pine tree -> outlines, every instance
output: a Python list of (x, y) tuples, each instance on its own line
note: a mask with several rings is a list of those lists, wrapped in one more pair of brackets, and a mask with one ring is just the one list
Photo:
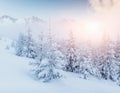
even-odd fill
[(116, 79), (116, 81), (119, 86), (120, 86), (120, 41), (118, 39), (116, 42), (115, 53), (116, 63), (117, 64), (113, 66), (115, 66), (115, 71), (113, 71), (117, 73), (115, 73)]
[(91, 75), (94, 75), (93, 66), (92, 53), (92, 51), (90, 43), (86, 42), (85, 42), (84, 46), (80, 49), (82, 50), (78, 52), (81, 54), (79, 54), (79, 58), (80, 68), (79, 67), (80, 71), (79, 74), (80, 72), (80, 77), (86, 79)]
[(35, 68), (33, 70), (35, 75), (37, 79), (42, 80), (44, 82), (48, 82), (54, 79), (62, 77), (61, 76), (59, 72), (56, 67), (57, 62), (61, 60), (58, 60), (59, 56), (59, 55), (56, 54), (57, 49), (54, 42), (53, 41), (53, 37), (51, 35), (51, 31), (49, 28), (49, 33), (47, 39), (48, 40), (44, 40), (42, 36), (43, 35), (39, 35), (41, 36), (40, 41), (40, 43), (38, 47), (39, 47), (39, 53), (36, 62), (33, 64), (35, 64)]
[(47, 41), (47, 48), (48, 46), (47, 50), (46, 54), (47, 52), (46, 57), (48, 60), (49, 68), (48, 73), (49, 71), (48, 75), (49, 74), (46, 78), (48, 78), (47, 81), (49, 81), (53, 79), (60, 78), (61, 76), (59, 72), (57, 71), (56, 64), (62, 60), (57, 60), (61, 57), (58, 55), (56, 55), (57, 50), (56, 43), (53, 39), (53, 36), (51, 32), (51, 28), (49, 28), (49, 31)]
[(76, 50), (75, 46), (74, 35), (73, 37), (73, 32), (71, 31), (69, 35), (69, 38), (67, 47), (66, 60), (67, 62), (66, 67), (66, 71), (74, 72), (77, 67), (78, 69), (78, 65), (76, 64), (77, 60)]
[(27, 35), (26, 35), (22, 33), (21, 32), (17, 41), (16, 48), (16, 55), (21, 56), (27, 57), (30, 58), (35, 58), (37, 56), (36, 51), (36, 46), (35, 42), (32, 37), (31, 31), (30, 28), (27, 32)]
[(31, 31), (32, 30), (28, 29), (26, 39), (26, 57), (33, 58), (37, 57), (36, 48), (36, 44), (32, 36)]
[(93, 61), (94, 75), (92, 76), (98, 77), (96, 78), (101, 79), (102, 75), (101, 77), (101, 64), (100, 66), (101, 62), (100, 64), (101, 60), (101, 51), (100, 47), (98, 47), (94, 49), (92, 54), (93, 56), (92, 57)]
[(80, 78), (82, 78), (87, 79), (88, 75), (87, 68), (87, 55), (84, 53), (87, 52), (83, 50), (79, 52), (81, 53), (78, 55), (79, 57), (78, 61), (79, 59), (78, 63), (79, 61), (79, 70)]
[(104, 48), (102, 52), (104, 53), (101, 53), (100, 61), (101, 69), (101, 74), (102, 78), (107, 79), (112, 79), (111, 74), (111, 68), (112, 60), (112, 56), (110, 50), (112, 49), (109, 49), (108, 45), (107, 48), (103, 47)]
[(38, 38), (37, 47), (36, 51), (37, 55), (37, 58), (35, 58), (41, 62), (45, 57), (45, 51), (46, 53), (45, 49), (46, 50), (45, 40), (43, 32), (41, 31)]
[(108, 33), (105, 33), (104, 37), (103, 41), (104, 39), (102, 46), (101, 45), (101, 50), (99, 60), (98, 64), (99, 62), (101, 76), (102, 78), (107, 79), (114, 80), (112, 73), (113, 69), (112, 68), (113, 63), (115, 59), (114, 54), (114, 48), (113, 44), (114, 46), (113, 41), (110, 41), (110, 39), (108, 35)]
[(22, 33), (20, 33), (18, 39), (16, 43), (15, 50), (16, 48), (16, 55), (19, 56), (25, 56), (26, 52), (26, 36)]
[(32, 71), (36, 79), (38, 79), (38, 80), (43, 78), (44, 77), (46, 77), (42, 75), (41, 77), (41, 74), (39, 74), (43, 72), (42, 71), (46, 70), (43, 68), (47, 68), (48, 67), (48, 63), (47, 65), (48, 61), (47, 61), (45, 56), (46, 54), (47, 49), (46, 51), (47, 48), (45, 47), (48, 45), (46, 45), (44, 36), (42, 31), (41, 31), (38, 37), (37, 43), (36, 46), (37, 47), (36, 50), (37, 58), (36, 56), (35, 61), (33, 61), (32, 60), (31, 65), (33, 65), (33, 67)]

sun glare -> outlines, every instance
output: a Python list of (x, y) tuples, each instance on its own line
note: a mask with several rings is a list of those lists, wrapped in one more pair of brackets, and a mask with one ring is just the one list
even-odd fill
[(90, 21), (86, 23), (85, 26), (85, 30), (86, 34), (94, 36), (95, 35), (101, 34), (100, 33), (102, 29), (102, 26), (100, 22), (94, 21)]
[(84, 27), (84, 34), (85, 34), (87, 39), (93, 42), (97, 42), (101, 40), (102, 38), (103, 33), (104, 29), (103, 25), (100, 21), (94, 20), (95, 21), (91, 20), (92, 21), (88, 20), (90, 21), (85, 22)]

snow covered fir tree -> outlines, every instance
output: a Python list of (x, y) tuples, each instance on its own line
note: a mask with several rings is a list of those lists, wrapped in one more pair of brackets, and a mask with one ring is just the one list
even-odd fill
[(73, 35), (73, 33), (71, 30), (69, 37), (68, 43), (66, 48), (67, 48), (66, 52), (67, 50), (66, 57), (66, 64), (67, 62), (66, 67), (66, 71), (75, 72), (75, 70), (80, 66), (78, 65), (79, 66), (76, 65), (77, 61), (77, 57), (76, 52), (75, 43)]
[(36, 47), (35, 42), (32, 36), (31, 30), (29, 28), (26, 34), (20, 33), (19, 37), (17, 41), (16, 48), (16, 55), (21, 56), (23, 56), (31, 58), (35, 58), (37, 56), (36, 53)]
[(43, 37), (44, 32), (43, 34), (42, 30), (39, 36), (37, 51), (38, 51), (37, 54), (38, 56), (34, 59), (37, 61), (33, 62), (32, 63), (33, 66), (34, 64), (33, 73), (34, 74), (36, 79), (41, 80), (44, 82), (49, 82), (51, 80), (58, 78), (60, 78), (62, 75), (61, 76), (58, 70), (60, 65), (59, 65), (63, 59), (62, 60), (62, 56), (59, 50), (58, 49), (56, 42), (53, 39), (53, 37), (51, 33), (51, 31), (49, 28), (49, 33), (46, 39), (46, 37)]

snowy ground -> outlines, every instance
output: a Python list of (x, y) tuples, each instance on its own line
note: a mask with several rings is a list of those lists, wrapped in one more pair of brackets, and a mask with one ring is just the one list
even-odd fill
[(120, 87), (111, 82), (99, 80), (85, 80), (78, 78), (79, 76), (75, 74), (69, 73), (64, 72), (64, 78), (63, 76), (60, 80), (56, 80), (49, 83), (43, 83), (39, 81), (34, 80), (30, 75), (29, 71), (30, 69), (29, 63), (30, 59), (19, 57), (15, 56), (13, 51), (12, 49), (8, 50), (7, 50), (6, 46), (9, 46), (11, 41), (10, 40), (8, 40), (4, 39), (0, 40), (0, 93), (120, 93)]

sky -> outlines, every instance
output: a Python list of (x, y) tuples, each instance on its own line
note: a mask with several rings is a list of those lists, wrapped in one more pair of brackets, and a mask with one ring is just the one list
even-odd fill
[(48, 17), (53, 16), (51, 17), (57, 16), (61, 16), (59, 15), (63, 16), (68, 15), (68, 16), (73, 15), (73, 16), (78, 15), (83, 15), (81, 14), (86, 13), (88, 5), (88, 1), (86, 0), (0, 0), (0, 15), (10, 15), (16, 17), (25, 17), (36, 16), (40, 16), (44, 18), (50, 16)]

